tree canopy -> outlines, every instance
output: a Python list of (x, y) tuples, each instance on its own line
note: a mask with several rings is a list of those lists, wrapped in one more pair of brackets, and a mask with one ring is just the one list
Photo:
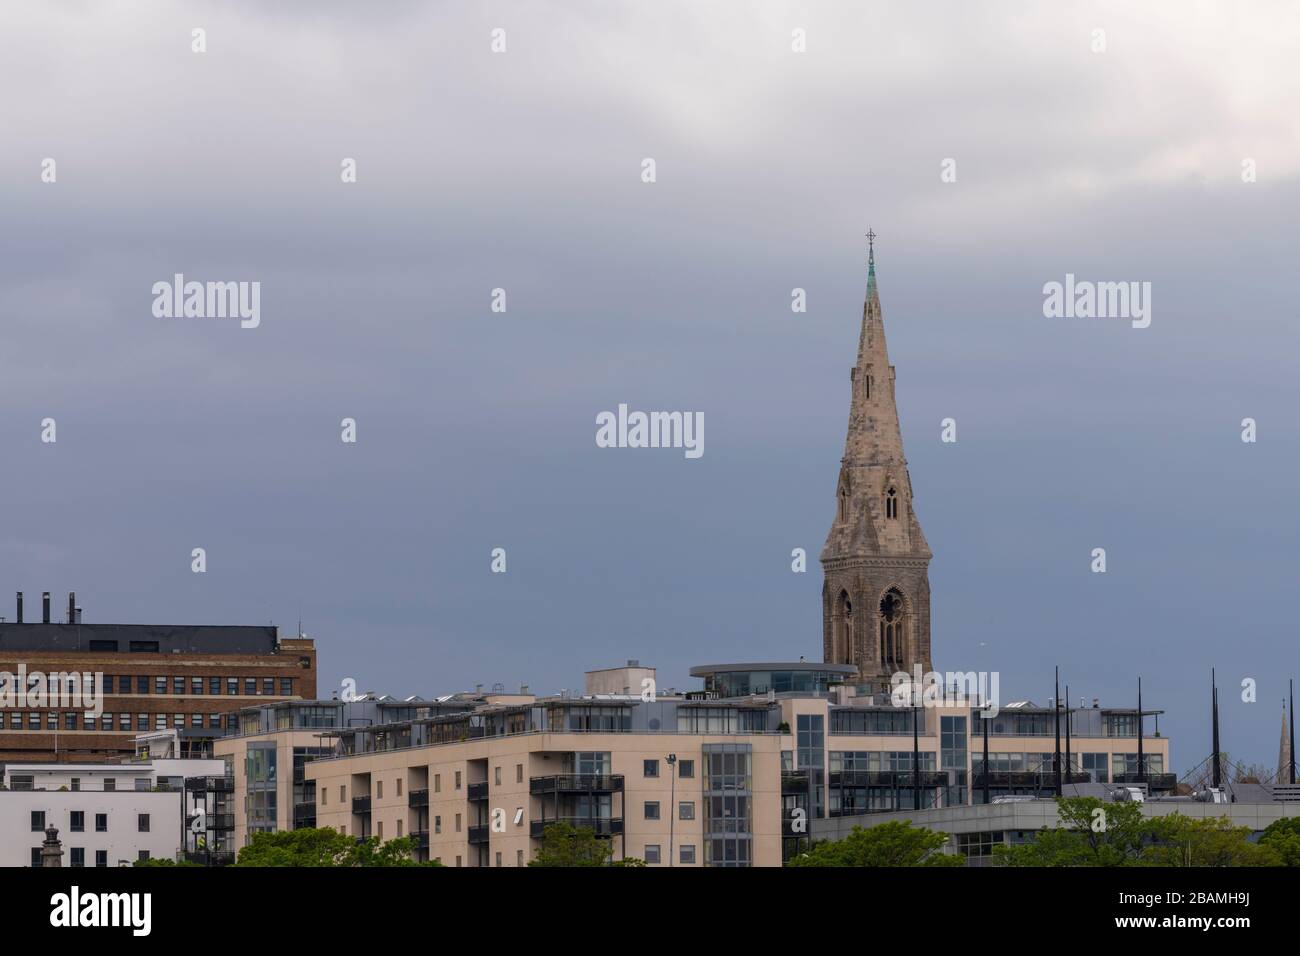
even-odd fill
[(330, 828), (307, 828), (288, 831), (254, 833), (249, 844), (240, 850), (235, 866), (262, 867), (401, 867), (441, 865), (435, 862), (417, 864), (412, 856), (415, 845), (411, 838), (400, 838), (381, 843), (375, 836), (359, 841)]
[(793, 867), (866, 867), (959, 866), (964, 864), (964, 858), (942, 853), (948, 838), (946, 833), (913, 826), (910, 821), (893, 821), (866, 828), (854, 826), (849, 835), (840, 840), (816, 842), (810, 850), (791, 859), (786, 865)]

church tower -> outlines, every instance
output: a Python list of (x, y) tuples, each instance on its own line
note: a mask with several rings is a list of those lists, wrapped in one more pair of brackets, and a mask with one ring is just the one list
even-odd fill
[(895, 399), (895, 373), (888, 356), (874, 264), (874, 233), (869, 232), (868, 279), (856, 366), (850, 371), (851, 399), (846, 443), (837, 482), (835, 515), (821, 557), (824, 573), (823, 600), (823, 637), (825, 662), (856, 665), (860, 682), (878, 689), (888, 688), (891, 675), (898, 671), (931, 670), (929, 563), (932, 556), (916, 516)]

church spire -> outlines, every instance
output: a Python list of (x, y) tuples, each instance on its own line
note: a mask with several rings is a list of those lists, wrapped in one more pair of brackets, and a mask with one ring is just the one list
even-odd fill
[(874, 230), (867, 232), (869, 244), (867, 285), (856, 363), (850, 374), (851, 395), (848, 428), (836, 491), (836, 512), (821, 557), (824, 570), (824, 651), (827, 662), (857, 664), (865, 681), (876, 681), (918, 663), (930, 669), (928, 564), (931, 554), (912, 506), (912, 492), (895, 398), (895, 375), (888, 353), (874, 261)]

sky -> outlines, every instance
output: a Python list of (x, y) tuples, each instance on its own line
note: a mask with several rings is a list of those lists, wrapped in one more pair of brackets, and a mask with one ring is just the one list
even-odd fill
[[(1297, 306), (1293, 288), (1300, 172), (1300, 72), (1292, 46), (1300, 9), (1286, 4), (877, 2), (248, 3), (5, 3), (0, 16), (0, 462), (0, 581), (29, 594), (76, 591), (88, 622), (301, 625), (318, 644), (321, 697), (351, 677), (360, 688), (402, 696), (527, 683), (538, 694), (582, 687), (582, 671), (637, 659), (659, 669), (659, 686), (693, 687), (692, 664), (821, 658), (820, 549), (831, 521), (873, 228), (880, 290), (917, 513), (930, 543), (934, 664), (941, 670), (998, 670), (1004, 699), (1048, 700), (1057, 664), (1073, 698), (1134, 705), (1138, 675), (1181, 774), (1208, 755), (1210, 668), (1219, 674), (1224, 746), (1241, 762), (1275, 765), (1286, 680), (1296, 671)], [(705, 452), (597, 447), (596, 416), (620, 405), (703, 414)], [(180, 273), (192, 280), (260, 282), (260, 320), (156, 317), (152, 287)], [(1043, 286), (1069, 274), (1094, 282), (1151, 282), (1151, 320), (1045, 317)], [(808, 551), (807, 573), (791, 571), (792, 549)], [(941, 442), (942, 419), (957, 421), (957, 442)], [(493, 548), (506, 550), (506, 573), (491, 572)], [(794, 288), (806, 290), (807, 312), (791, 311)], [(1106, 549), (1106, 573), (1092, 572), (1094, 548)]]

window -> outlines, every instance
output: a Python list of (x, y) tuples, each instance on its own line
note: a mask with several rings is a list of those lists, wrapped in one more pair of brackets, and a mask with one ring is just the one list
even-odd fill
[(441, 827), (441, 815), (435, 815), (434, 820), (434, 833), (439, 834), (442, 832)]
[(339, 800), (340, 804), (346, 803), (346, 785), (339, 785)]
[[(41, 726), (39, 712), (30, 712), (28, 715), (28, 728), (31, 730), (40, 730)], [(93, 722), (93, 718), (87, 718), (87, 722), (91, 725), (87, 729), (94, 729)]]
[(146, 792), (150, 790), (150, 779), (146, 777), (138, 777), (134, 779), (134, 790), (137, 792)]
[(646, 801), (644, 804), (644, 819), (649, 820), (656, 820), (660, 819), (660, 804), (656, 801)]
[(661, 863), (660, 849), (660, 845), (646, 845), (644, 851), (644, 859), (647, 864), (653, 865)]
[(31, 867), (42, 867), (42, 847), (38, 846), (31, 849)]
[(147, 850), (139, 850), (136, 858), (140, 861), (146, 861), (150, 859), (150, 852)]
[(694, 778), (694, 759), (688, 760), (680, 760), (678, 764), (680, 777), (685, 779)]
[(695, 820), (695, 803), (688, 801), (679, 802), (679, 820)]
[(167, 693), (167, 681), (165, 676), (156, 676), (154, 679), (154, 693), (164, 695)]
[(102, 714), (100, 718), (100, 726), (102, 730), (108, 731), (112, 731), (113, 727), (113, 714)]
[(234, 677), (230, 677), (226, 679), (227, 695), (234, 696), (238, 694), (238, 679)]
[(58, 714), (52, 711), (47, 713), (46, 720), (46, 727), (50, 730), (58, 730)]
[(524, 866), (523, 849), (516, 850), (516, 866), (520, 867)]
[(108, 826), (108, 813), (95, 813), (95, 832), (107, 832)]
[(890, 519), (897, 519), (897, 503), (896, 488), (890, 487), (886, 493), (886, 517)]
[(208, 715), (208, 727), (211, 729), (221, 729), (221, 715), (214, 713)]
[(185, 725), (185, 714), (173, 714), (173, 720), (174, 726), (178, 729), (183, 729)]
[(114, 792), (116, 789), (116, 778), (105, 778), (103, 789), (106, 792)]
[(159, 713), (155, 715), (155, 729), (160, 730), (167, 730), (167, 719), (166, 714)]
[(441, 778), (440, 774), (434, 774), (434, 792), (436, 793), (441, 791)]
[(396, 792), (396, 796), (400, 798), (402, 795), (403, 786), (401, 778), (397, 778), (395, 781)]
[(495, 863), (496, 867), (502, 867), (502, 853), (498, 851), (495, 855)]
[(261, 693), (266, 696), (270, 696), (274, 695), (274, 678), (266, 677), (268, 678), (263, 678), (261, 683), (262, 687)]
[(502, 786), (502, 774), (500, 764), (494, 768), (494, 786)]
[(72, 777), (70, 783), (70, 788), (72, 792), (76, 792), (80, 791), (80, 777)]
[[(18, 712), (10, 713), (10, 729), (22, 729), (22, 714)], [(74, 716), (74, 727), (75, 725), (75, 714)]]
[(905, 604), (901, 592), (896, 588), (890, 588), (880, 602), (879, 615), (880, 659), (885, 666), (897, 669), (902, 666), (904, 658), (905, 628)]
[(138, 832), (150, 832), (150, 815), (147, 813), (140, 813), (138, 816)]
[(293, 696), (293, 678), (280, 678), (279, 680), (280, 692), (279, 690), (281, 696)]
[(85, 828), (85, 815), (84, 811), (70, 811), (70, 832), (84, 832)]
[(195, 676), (191, 678), (190, 693), (194, 695), (201, 695), (203, 692), (203, 678)]
[(256, 696), (256, 679), (251, 677), (244, 680), (244, 692), (245, 696)]
[(656, 759), (643, 760), (643, 777), (648, 778), (655, 778), (659, 777), (659, 761)]
[[(114, 678), (110, 675), (103, 675), (103, 682), (102, 691), (105, 695), (114, 693)], [(123, 692), (126, 692), (125, 687)]]
[(216, 696), (221, 694), (221, 678), (213, 676), (208, 678), (208, 694), (212, 696)]
[(457, 770), (455, 773), (455, 785), (454, 790), (461, 790), (462, 775), (461, 771)]
[(64, 714), (64, 730), (76, 731), (77, 716), (75, 712), (69, 712)]
[(149, 693), (149, 679), (147, 676), (137, 675), (136, 682), (136, 693), (139, 695), (145, 695)]
[(36, 832), (43, 832), (45, 829), (45, 811), (31, 811), (31, 831)]
[(521, 763), (516, 765), (516, 783), (523, 783), (523, 764)]
[(383, 787), (382, 780), (378, 780), (376, 783), (376, 800), (383, 800)]
[(378, 839), (382, 842), (383, 840), (383, 820), (376, 822), (377, 830), (376, 835)]
[(679, 862), (683, 864), (694, 864), (696, 859), (695, 845), (681, 845), (679, 853)]
[(173, 694), (178, 696), (185, 694), (185, 680), (183, 676), (177, 676), (172, 679)]
[(70, 865), (73, 867), (85, 867), (85, 852), (84, 848), (74, 847), (70, 849)]
[(124, 713), (119, 716), (119, 730), (130, 732), (132, 725), (131, 715)]
[(457, 813), (455, 816), (455, 832), (461, 832), (461, 814)]
[(107, 867), (107, 850), (101, 850), (95, 850), (95, 867)]

